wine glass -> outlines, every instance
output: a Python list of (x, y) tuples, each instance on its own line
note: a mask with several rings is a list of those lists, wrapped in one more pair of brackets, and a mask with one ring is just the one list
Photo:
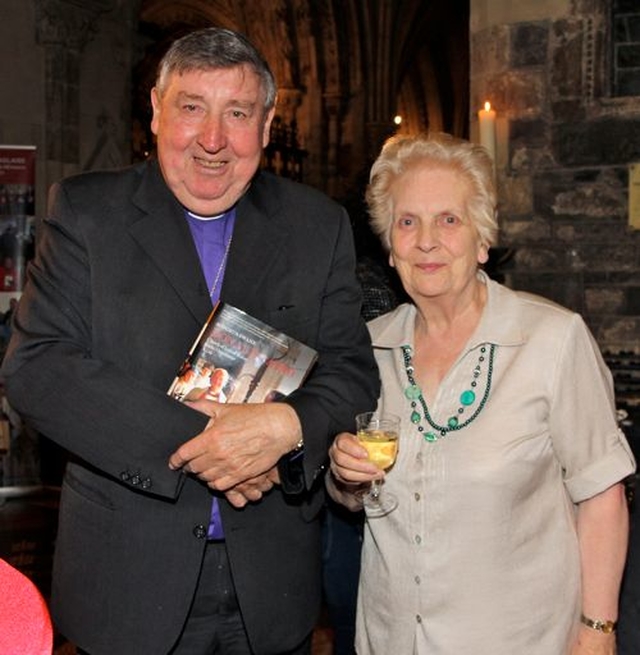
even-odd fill
[[(392, 466), (397, 456), (400, 430), (400, 418), (396, 415), (385, 413), (368, 412), (356, 415), (356, 433), (360, 444), (366, 448), (369, 456), (369, 460), (381, 469), (386, 470)], [(379, 517), (387, 514), (397, 507), (398, 502), (397, 498), (388, 492), (382, 492), (381, 480), (372, 480), (369, 490), (362, 494), (362, 500), (368, 517)]]

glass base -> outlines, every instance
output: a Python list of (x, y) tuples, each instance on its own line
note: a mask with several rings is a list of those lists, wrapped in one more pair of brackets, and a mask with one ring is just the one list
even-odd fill
[(376, 493), (371, 490), (362, 494), (362, 500), (367, 518), (375, 518), (385, 516), (397, 508), (398, 502), (397, 498), (390, 493), (379, 491)]

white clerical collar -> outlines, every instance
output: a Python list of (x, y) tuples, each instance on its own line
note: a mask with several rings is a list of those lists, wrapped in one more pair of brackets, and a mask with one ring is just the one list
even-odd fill
[(224, 212), (220, 214), (212, 216), (205, 216), (196, 214), (186, 209), (187, 214), (193, 218), (200, 221), (212, 221), (217, 220), (224, 217), (228, 212)]

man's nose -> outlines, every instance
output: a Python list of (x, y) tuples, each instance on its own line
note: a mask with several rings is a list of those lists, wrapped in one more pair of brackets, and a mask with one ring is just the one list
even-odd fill
[(208, 116), (203, 122), (199, 137), (200, 143), (204, 149), (210, 152), (216, 152), (224, 148), (226, 141), (226, 135), (222, 118), (217, 116)]

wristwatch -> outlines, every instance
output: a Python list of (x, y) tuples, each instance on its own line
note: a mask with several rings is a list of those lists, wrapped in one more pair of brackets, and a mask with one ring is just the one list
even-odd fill
[(617, 622), (607, 620), (591, 619), (587, 617), (582, 613), (580, 619), (582, 623), (590, 628), (601, 632), (606, 634), (610, 634), (616, 631)]
[(283, 492), (288, 495), (292, 495), (299, 494), (305, 491), (305, 480), (303, 463), (304, 447), (304, 441), (302, 437), (293, 449), (281, 457), (277, 464), (281, 484)]

